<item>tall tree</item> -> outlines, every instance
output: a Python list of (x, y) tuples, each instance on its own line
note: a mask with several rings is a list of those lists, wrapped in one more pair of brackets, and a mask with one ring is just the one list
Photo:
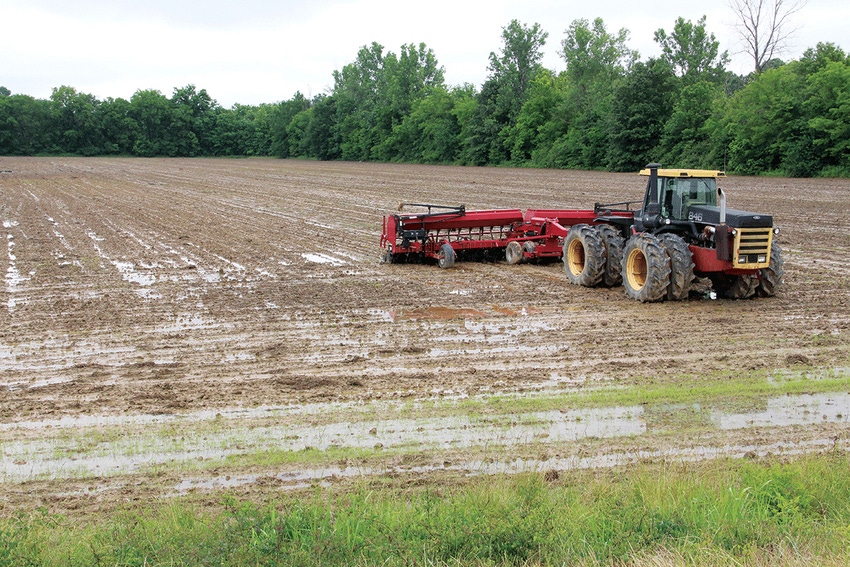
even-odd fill
[(53, 144), (55, 121), (51, 102), (20, 94), (11, 94), (6, 96), (0, 96), (0, 155), (32, 155), (44, 152), (55, 152), (58, 148)]
[(725, 73), (725, 65), (729, 62), (728, 52), (719, 53), (719, 44), (713, 33), (708, 33), (705, 26), (706, 16), (702, 16), (695, 24), (680, 17), (676, 21), (672, 32), (668, 35), (662, 27), (654, 33), (654, 41), (661, 46), (663, 58), (680, 78), (687, 84), (692, 84), (698, 81), (703, 80), (714, 82), (723, 80)]
[(334, 71), (334, 87), (333, 92), (337, 100), (338, 126), (342, 159), (359, 161), (372, 159), (372, 149), (379, 140), (375, 139), (378, 123), (378, 118), (376, 113), (383, 80), (384, 47), (374, 41), (370, 46), (363, 46), (359, 51), (355, 61), (344, 66), (341, 71)]
[[(799, 64), (811, 72), (806, 76), (807, 94), (804, 109), (811, 137), (803, 141), (811, 144), (800, 149), (810, 149), (808, 162), (796, 160), (791, 162), (801, 167), (796, 171), (789, 171), (789, 175), (796, 173), (802, 176), (809, 176), (819, 173), (824, 167), (835, 168), (846, 175), (850, 170), (850, 58), (846, 57), (840, 49), (831, 44), (819, 44), (817, 50), (808, 50)], [(791, 161), (795, 156), (789, 155), (785, 161)], [(815, 61), (811, 64), (805, 66), (804, 61)]]
[(615, 87), (638, 58), (638, 53), (627, 46), (629, 32), (624, 27), (615, 34), (609, 33), (602, 19), (597, 17), (592, 24), (583, 19), (573, 21), (562, 43), (562, 55), (566, 63), (566, 73), (570, 83), (570, 107), (571, 121), (562, 142), (558, 144), (565, 152), (559, 163), (566, 167), (599, 168), (607, 166), (613, 100)]
[(489, 56), (488, 77), (478, 97), (478, 107), (471, 128), (473, 139), (469, 141), (468, 148), (473, 153), (471, 162), (478, 164), (488, 163), (497, 164), (507, 160), (511, 149), (505, 145), (505, 130), (513, 126), (526, 99), (528, 89), (535, 76), (542, 71), (542, 49), (548, 36), (538, 23), (527, 26), (513, 19), (502, 31), (503, 44), (500, 53), (491, 52)]
[(745, 47), (745, 51), (752, 57), (755, 73), (763, 72), (772, 60), (786, 49), (789, 38), (797, 30), (793, 25), (793, 16), (805, 6), (807, 0), (729, 0), (729, 4), (737, 17), (736, 30)]
[(665, 60), (650, 59), (646, 64), (640, 62), (634, 65), (624, 80), (619, 83), (615, 93), (613, 106), (608, 166), (616, 171), (632, 171), (651, 161), (657, 161), (654, 152), (660, 141), (665, 124), (670, 116), (677, 87), (676, 80), (670, 67)]
[(175, 108), (174, 138), (178, 141), (178, 156), (209, 155), (212, 151), (212, 137), (215, 131), (215, 124), (219, 108), (217, 102), (211, 98), (205, 89), (198, 91), (194, 85), (190, 84), (182, 88), (175, 88), (171, 100)]
[(87, 155), (94, 155), (102, 151), (102, 137), (100, 131), (100, 126), (96, 121), (97, 116), (95, 112), (100, 103), (93, 95), (78, 92), (73, 87), (63, 86), (53, 89), (51, 98), (54, 108), (58, 144), (63, 152)]
[(500, 54), (490, 52), (488, 69), (490, 73), (490, 79), (498, 82), (500, 94), (510, 119), (514, 118), (524, 102), (527, 90), (532, 80), (541, 70), (542, 49), (549, 34), (542, 30), (538, 22), (529, 27), (522, 24), (517, 20), (513, 20), (502, 31), (503, 46)]
[(798, 140), (806, 128), (803, 106), (805, 91), (805, 78), (796, 73), (793, 65), (785, 65), (778, 68), (765, 71), (732, 98), (723, 122), (729, 142), (728, 152), (730, 169), (737, 172), (754, 175), (770, 172), (783, 172), (783, 160), (792, 141)]
[(146, 157), (151, 157), (159, 155), (171, 156), (176, 155), (176, 147), (171, 149), (168, 138), (168, 133), (172, 120), (171, 112), (172, 108), (167, 98), (158, 90), (137, 90), (130, 100), (129, 116), (135, 121), (138, 127), (138, 136), (134, 142), (132, 150), (134, 154)]
[(562, 56), (566, 63), (566, 71), (578, 97), (581, 108), (593, 101), (588, 100), (597, 86), (612, 89), (617, 78), (622, 77), (639, 57), (638, 52), (627, 48), (629, 33), (624, 27), (615, 34), (609, 33), (602, 19), (597, 17), (591, 25), (586, 19), (574, 20), (566, 32), (566, 37), (562, 42)]

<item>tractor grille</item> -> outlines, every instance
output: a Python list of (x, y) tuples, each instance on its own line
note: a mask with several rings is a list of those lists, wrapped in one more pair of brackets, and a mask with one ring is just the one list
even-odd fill
[(766, 268), (769, 264), (773, 233), (773, 228), (738, 228), (735, 237), (733, 263), (735, 268), (742, 269), (755, 269)]

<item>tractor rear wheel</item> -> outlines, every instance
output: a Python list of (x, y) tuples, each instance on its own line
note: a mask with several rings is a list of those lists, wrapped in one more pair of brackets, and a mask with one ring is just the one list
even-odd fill
[(520, 263), (523, 259), (523, 249), (521, 244), (517, 241), (510, 241), (506, 247), (505, 252), (506, 260), (509, 265), (515, 265)]
[(670, 258), (671, 268), (670, 280), (667, 291), (667, 300), (682, 300), (687, 299), (691, 285), (694, 279), (694, 264), (691, 252), (687, 244), (680, 236), (668, 232), (657, 236)]
[(773, 243), (770, 258), (770, 262), (768, 267), (760, 270), (759, 281), (756, 291), (760, 297), (773, 297), (781, 284), (784, 273), (783, 265), (784, 261), (781, 255), (781, 248), (775, 243)]
[(438, 257), (438, 264), (440, 268), (446, 269), (454, 267), (456, 258), (455, 252), (449, 243), (445, 243), (440, 246)]
[(602, 282), (606, 287), (616, 287), (622, 283), (622, 266), (621, 264), (623, 249), (625, 241), (619, 231), (612, 226), (605, 224), (600, 224), (595, 227), (601, 238), (605, 246), (605, 265)]
[(570, 283), (587, 287), (593, 287), (599, 284), (603, 278), (605, 265), (605, 247), (601, 237), (592, 226), (585, 224), (578, 224), (571, 227), (565, 239), (563, 247), (563, 259), (566, 275)]
[(623, 254), (623, 270), (622, 275), (624, 288), (628, 297), (641, 302), (655, 302), (662, 301), (666, 296), (670, 278), (670, 260), (658, 238), (650, 234), (643, 233), (632, 236), (626, 244)]

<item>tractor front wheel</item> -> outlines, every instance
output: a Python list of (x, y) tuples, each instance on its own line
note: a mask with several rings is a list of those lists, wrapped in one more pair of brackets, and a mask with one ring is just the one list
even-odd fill
[(624, 288), (628, 297), (641, 302), (655, 302), (662, 301), (666, 296), (670, 279), (670, 259), (661, 243), (655, 236), (643, 233), (631, 237), (626, 244), (623, 254), (623, 270), (622, 275)]
[(438, 255), (438, 264), (440, 268), (446, 269), (454, 267), (456, 258), (455, 252), (451, 245), (447, 243), (443, 243), (440, 248)]
[(592, 226), (585, 224), (578, 224), (571, 227), (565, 239), (563, 247), (563, 259), (566, 275), (570, 283), (587, 287), (594, 287), (602, 281), (605, 265), (605, 247), (600, 236)]
[(759, 282), (756, 291), (760, 297), (773, 297), (781, 284), (784, 273), (783, 265), (784, 261), (781, 255), (781, 248), (774, 242), (772, 246), (769, 267), (760, 270), (759, 277)]
[(713, 286), (718, 295), (724, 298), (736, 300), (746, 299), (752, 297), (755, 293), (759, 282), (758, 278), (752, 275), (727, 275), (722, 273), (711, 278)]

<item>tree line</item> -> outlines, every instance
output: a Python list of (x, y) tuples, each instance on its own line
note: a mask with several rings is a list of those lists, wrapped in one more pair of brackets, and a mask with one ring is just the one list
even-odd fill
[(702, 18), (695, 22), (678, 18), (669, 32), (659, 28), (653, 35), (662, 55), (644, 60), (628, 46), (629, 30), (608, 31), (603, 20), (575, 20), (565, 32), (558, 51), (566, 69), (558, 74), (540, 64), (548, 35), (539, 24), (529, 26), (514, 20), (502, 30), (502, 49), (489, 55), (487, 79), (479, 89), (472, 85), (447, 86), (435, 53), (423, 43), (402, 45), (397, 54), (376, 43), (361, 48), (352, 62), (333, 72), (333, 87), (310, 100), (298, 91), (291, 99), (272, 104), (221, 106), (204, 90), (191, 85), (175, 89), (169, 98), (157, 90), (139, 90), (129, 99), (100, 99), (67, 86), (56, 87), (47, 101), (0, 88), (0, 155), (263, 156), (317, 159), (476, 165), (500, 165), (633, 171), (654, 160), (673, 167), (723, 168), (735, 173), (801, 176), (850, 176), (850, 57), (834, 43), (819, 43), (791, 62), (755, 60), (757, 71), (745, 77), (727, 71), (728, 58)]

